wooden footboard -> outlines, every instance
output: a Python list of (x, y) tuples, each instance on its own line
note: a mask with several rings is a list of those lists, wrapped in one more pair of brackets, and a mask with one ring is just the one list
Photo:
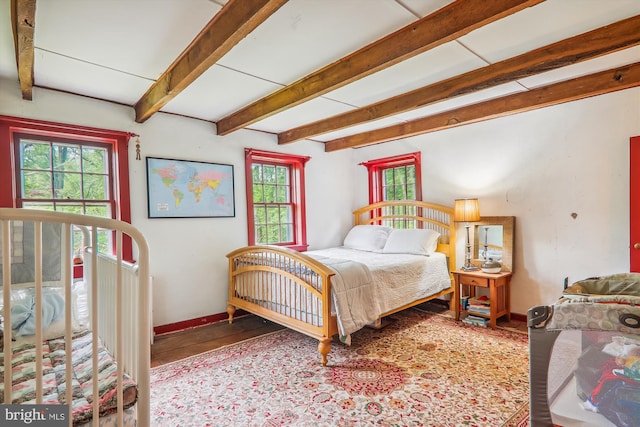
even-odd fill
[(322, 358), (322, 364), (326, 365), (332, 336), (338, 333), (336, 317), (331, 311), (331, 286), (330, 279), (334, 272), (323, 264), (303, 254), (286, 248), (275, 246), (248, 246), (236, 250), (228, 254), (229, 264), (229, 296), (228, 303), (229, 323), (233, 321), (235, 310), (239, 308), (307, 335), (319, 340), (318, 349)]

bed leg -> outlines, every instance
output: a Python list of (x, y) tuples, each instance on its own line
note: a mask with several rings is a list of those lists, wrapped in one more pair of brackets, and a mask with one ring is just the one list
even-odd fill
[(330, 351), (331, 346), (330, 343), (331, 340), (327, 338), (324, 338), (319, 341), (318, 348), (318, 350), (321, 355), (322, 361), (322, 365), (325, 366), (328, 364), (327, 356)]
[(228, 305), (227, 308), (227, 312), (229, 316), (229, 320), (228, 318), (229, 324), (232, 324), (233, 320), (233, 316), (236, 310), (234, 306), (230, 305)]

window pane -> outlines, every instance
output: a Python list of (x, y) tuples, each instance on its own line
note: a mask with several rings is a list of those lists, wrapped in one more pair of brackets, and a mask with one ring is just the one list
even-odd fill
[(384, 191), (384, 200), (394, 200), (394, 191), (393, 187), (386, 187)]
[(43, 172), (23, 171), (22, 181), (23, 187), (23, 198), (27, 198), (38, 199), (38, 198), (51, 199), (53, 196), (51, 185), (51, 180), (52, 176), (50, 172)]
[(277, 225), (268, 225), (267, 228), (267, 242), (271, 244), (272, 243), (277, 243), (281, 242), (279, 232), (279, 226)]
[(416, 179), (415, 175), (416, 169), (415, 171), (415, 166), (410, 166), (406, 168), (407, 170), (407, 183), (415, 185)]
[(277, 167), (277, 183), (280, 185), (284, 185), (288, 184), (289, 169), (285, 167), (281, 166)]
[(258, 164), (252, 164), (251, 168), (252, 170), (252, 181), (255, 183), (260, 183), (263, 181), (262, 174), (262, 165)]
[(292, 222), (292, 206), (281, 206), (280, 209), (280, 215), (279, 222), (283, 223)]
[(394, 174), (395, 184), (403, 184), (406, 182), (405, 175), (406, 171), (404, 167), (399, 167), (394, 169)]
[(73, 251), (75, 255), (78, 255), (83, 256), (84, 254), (82, 250), (84, 246), (85, 246), (83, 233), (78, 228), (74, 226), (72, 230)]
[(383, 174), (383, 185), (389, 186), (387, 185), (393, 185), (393, 170), (391, 169), (387, 169), (382, 172)]
[(53, 169), (59, 171), (72, 171), (79, 172), (81, 171), (80, 156), (80, 146), (71, 146), (54, 144), (52, 148), (53, 154)]
[(254, 209), (254, 222), (257, 224), (265, 224), (266, 222), (266, 215), (265, 208), (262, 206), (255, 206)]
[(70, 213), (79, 214), (83, 214), (83, 206), (79, 204), (62, 204), (58, 203), (56, 206), (56, 211)]
[(289, 202), (289, 191), (288, 193), (289, 188), (280, 186), (278, 187), (277, 188), (277, 198), (276, 202), (281, 203), (285, 203)]
[(108, 161), (107, 150), (105, 149), (93, 147), (86, 147), (86, 146), (82, 148), (82, 168), (85, 173), (95, 173), (104, 174), (108, 173)]
[(71, 199), (78, 200), (82, 199), (81, 189), (81, 175), (78, 173), (68, 173), (54, 172), (54, 198), (59, 199)]
[(111, 213), (111, 209), (109, 204), (85, 204), (85, 215), (95, 216), (102, 217), (108, 217), (106, 218), (112, 217)]
[(256, 238), (256, 243), (261, 244), (266, 244), (267, 242), (267, 228), (264, 224), (255, 228), (256, 232), (255, 240)]
[(399, 185), (395, 187), (395, 200), (405, 200), (406, 198), (405, 186)]
[(98, 230), (98, 251), (101, 253), (106, 253), (111, 254), (112, 252), (111, 233), (104, 230)]
[(108, 198), (107, 192), (108, 186), (107, 177), (103, 175), (98, 175), (84, 174), (83, 190), (84, 190), (83, 198), (89, 200), (104, 200)]
[(280, 228), (281, 242), (292, 242), (293, 240), (293, 228), (292, 224), (282, 224)]
[(279, 207), (277, 206), (268, 206), (267, 209), (267, 217), (266, 222), (269, 224), (278, 224), (279, 222)]
[(270, 165), (263, 165), (263, 181), (266, 183), (275, 183), (276, 181), (275, 171), (275, 167)]
[(253, 188), (253, 201), (256, 203), (264, 203), (263, 186), (261, 185), (255, 185), (254, 183)]
[(414, 200), (416, 199), (415, 192), (415, 186), (411, 186), (411, 185), (407, 187), (407, 191), (406, 198), (409, 200)]
[(272, 185), (265, 185), (264, 188), (264, 202), (267, 203), (273, 203), (277, 202), (276, 195), (276, 187)]
[(27, 202), (25, 202), (21, 205), (26, 209), (37, 209), (41, 210), (54, 211), (54, 208), (53, 204), (49, 203)]
[(50, 144), (45, 142), (41, 142), (22, 140), (20, 145), (21, 161), (22, 168), (31, 169), (38, 169), (51, 170)]
[[(53, 143), (34, 140), (20, 139), (19, 161), (22, 166), (21, 172), (22, 199), (52, 199), (56, 201), (45, 203), (23, 202), (23, 207), (36, 208), (104, 217), (112, 217), (111, 203), (105, 203), (86, 205), (83, 200), (108, 200), (111, 196), (109, 168), (109, 150), (105, 148), (84, 146), (81, 140), (78, 144), (68, 143)], [(80, 201), (75, 203), (69, 201)]]

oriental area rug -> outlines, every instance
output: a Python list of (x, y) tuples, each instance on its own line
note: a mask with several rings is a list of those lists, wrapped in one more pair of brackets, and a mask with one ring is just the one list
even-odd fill
[(479, 426), (523, 425), (517, 419), (528, 403), (528, 347), (526, 334), (467, 325), (438, 314), (410, 309), (391, 316), (392, 322), (381, 330), (365, 328), (353, 334), (351, 347), (333, 341), (328, 366), (322, 367), (317, 349), (318, 341), (291, 330), (286, 329), (154, 368), (151, 373), (151, 425), (157, 426)]

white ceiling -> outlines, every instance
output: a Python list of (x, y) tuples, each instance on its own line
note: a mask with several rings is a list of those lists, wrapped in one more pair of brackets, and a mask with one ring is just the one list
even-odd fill
[[(36, 4), (34, 85), (93, 97), (133, 106), (226, 2), (206, 0), (38, 0)], [(259, 99), (447, 5), (450, 0), (290, 0), (189, 86), (160, 110), (214, 122)], [(252, 129), (275, 133), (361, 107), (531, 50), (639, 14), (640, 0), (548, 0), (502, 19), (398, 64), (248, 126)], [(640, 61), (640, 47), (634, 47), (594, 59), (368, 123), (314, 137), (319, 142), (393, 124), (590, 73)], [(0, 0), (0, 78), (18, 80), (11, 25), (10, 0)]]

